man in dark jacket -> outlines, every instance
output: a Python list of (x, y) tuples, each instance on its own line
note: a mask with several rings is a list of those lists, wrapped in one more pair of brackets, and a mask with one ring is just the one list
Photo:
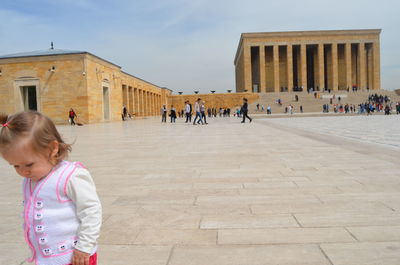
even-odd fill
[(249, 101), (245, 98), (243, 98), (242, 112), (243, 118), (242, 122), (240, 123), (245, 123), (246, 116), (249, 120), (251, 124), (252, 121), (252, 117), (251, 119), (248, 115), (248, 105), (247, 101)]

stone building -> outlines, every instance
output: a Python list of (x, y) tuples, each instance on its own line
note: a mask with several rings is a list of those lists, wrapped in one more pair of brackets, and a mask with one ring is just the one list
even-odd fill
[(365, 30), (343, 30), (284, 32), (242, 33), (234, 62), (236, 77), (236, 91), (271, 92), (293, 91), (312, 88), (316, 90), (328, 89), (335, 90), (351, 89), (355, 86), (359, 89), (380, 89), (380, 29), (369, 29)]
[(122, 107), (125, 105), (129, 113), (135, 116), (143, 116), (160, 115), (161, 104), (167, 104), (167, 99), (172, 91), (158, 86), (122, 71), (121, 67), (88, 52), (82, 51), (73, 51), (54, 49), (49, 50), (21, 53), (0, 56), (0, 112), (11, 113), (26, 110), (38, 110), (49, 116), (57, 123), (66, 123), (68, 119), (68, 112), (71, 107), (77, 112), (80, 122), (87, 123), (121, 120)]

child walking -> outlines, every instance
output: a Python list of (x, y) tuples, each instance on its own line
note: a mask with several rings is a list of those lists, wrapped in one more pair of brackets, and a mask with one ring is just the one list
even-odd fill
[(0, 114), (0, 152), (2, 156), (23, 178), (24, 209), (23, 214), (25, 239), (32, 252), (32, 256), (28, 261), (33, 262), (37, 265), (97, 265), (97, 241), (100, 231), (102, 215), (101, 206), (94, 183), (88, 170), (79, 162), (69, 162), (65, 160), (71, 150), (71, 146), (63, 141), (54, 124), (49, 118), (37, 112), (23, 112), (10, 116)]

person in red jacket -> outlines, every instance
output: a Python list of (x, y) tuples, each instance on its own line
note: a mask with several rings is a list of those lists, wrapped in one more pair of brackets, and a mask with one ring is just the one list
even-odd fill
[(69, 117), (71, 126), (72, 125), (76, 125), (74, 121), (74, 118), (77, 117), (77, 116), (73, 109), (71, 108), (69, 112)]

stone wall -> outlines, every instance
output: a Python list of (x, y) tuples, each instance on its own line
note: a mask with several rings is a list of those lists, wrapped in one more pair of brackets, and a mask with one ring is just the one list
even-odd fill
[(248, 99), (249, 103), (253, 102), (259, 98), (259, 95), (256, 93), (245, 92), (241, 93), (237, 93), (205, 94), (183, 95), (174, 95), (168, 97), (168, 104), (167, 108), (169, 109), (173, 106), (179, 111), (184, 109), (184, 103), (187, 99), (193, 105), (198, 98), (201, 98), (202, 101), (205, 101), (206, 108), (229, 108), (234, 109), (239, 106), (243, 105), (243, 99), (244, 97)]
[(82, 55), (66, 55), (62, 56), (51, 56), (32, 58), (20, 58), (1, 60), (0, 65), (2, 73), (0, 77), (0, 112), (13, 113), (24, 110), (24, 106), (22, 101), (21, 86), (36, 86), (37, 102), (38, 110), (53, 118), (55, 122), (60, 123), (68, 121), (68, 109), (80, 107), (84, 110), (87, 109), (86, 92), (86, 82), (85, 78), (82, 74), (83, 70), (83, 59)]

